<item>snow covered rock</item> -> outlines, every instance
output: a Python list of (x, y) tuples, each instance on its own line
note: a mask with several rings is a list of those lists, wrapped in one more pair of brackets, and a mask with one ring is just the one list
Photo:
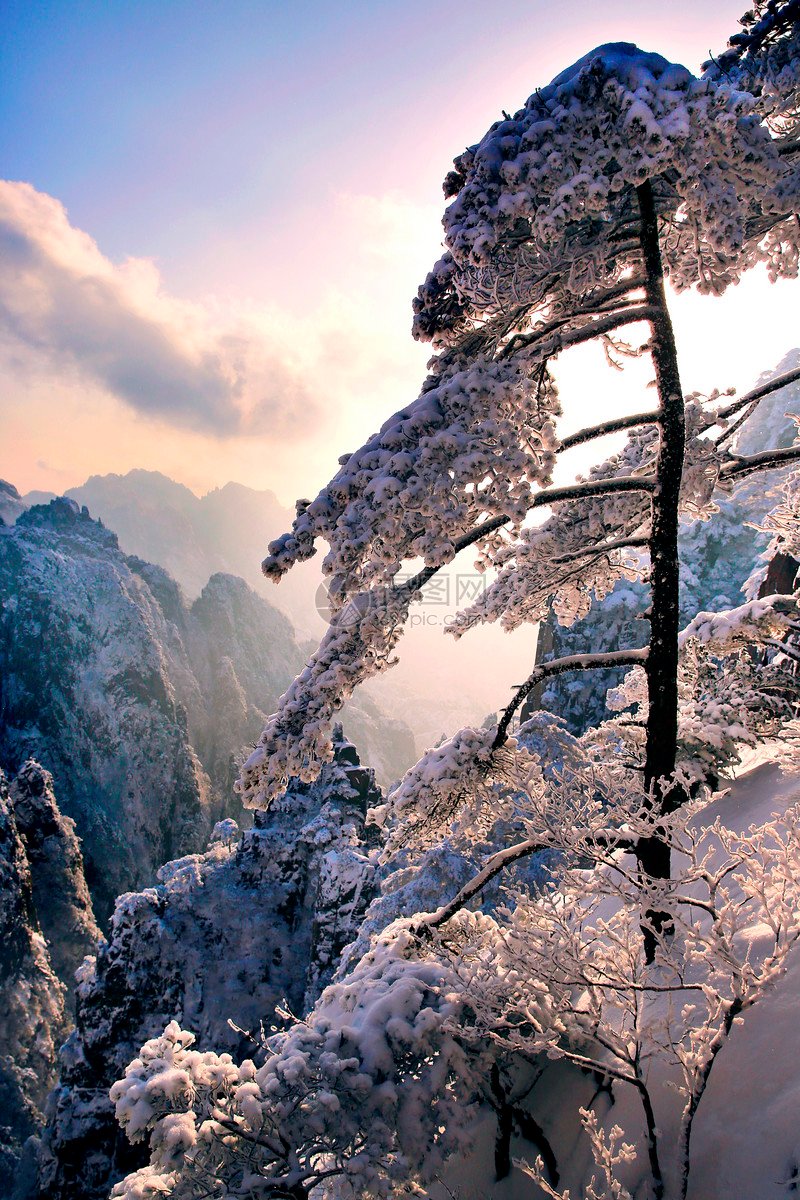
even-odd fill
[(119, 891), (150, 880), (159, 864), (175, 854), (200, 847), (212, 823), (210, 784), (187, 738), (185, 715), (170, 676), (171, 630), (156, 596), (120, 553), (115, 536), (69, 499), (28, 509), (12, 528), (0, 527), (0, 625), (2, 632), (3, 721), (0, 725), (0, 764), (14, 772), (30, 757), (48, 764), (64, 812), (74, 820), (83, 844), (87, 876), (99, 918), (106, 918)]
[(57, 1049), (66, 1031), (63, 986), (53, 970), (47, 946), (37, 920), (31, 874), (25, 848), (16, 821), (5, 778), (0, 771), (0, 1169), (5, 1185), (9, 1185), (26, 1154), (25, 1143), (39, 1132), (46, 1095), (54, 1081)]
[(60, 1084), (52, 1095), (40, 1159), (40, 1188), (50, 1200), (89, 1200), (106, 1196), (112, 1180), (135, 1166), (135, 1153), (120, 1134), (107, 1091), (146, 1040), (159, 1034), (174, 1019), (195, 1031), (199, 1045), (239, 1054), (254, 1054), (254, 1043), (247, 1033), (277, 1020), (276, 1009), (304, 1012), (331, 978), (346, 944), (352, 940), (376, 888), (376, 863), (365, 842), (366, 811), (383, 801), (371, 771), (365, 770), (339, 728), (334, 759), (314, 786), (298, 785), (268, 813), (257, 813), (253, 827), (234, 839), (216, 827), (210, 849), (165, 864), (156, 886), (118, 898), (108, 941), (82, 968), (78, 990), (76, 1029), (62, 1051)]
[(66, 988), (66, 1007), (74, 1012), (74, 987), (75, 973), (86, 955), (94, 951), (101, 934), (96, 922), (84, 873), (83, 859), (73, 820), (60, 813), (54, 792), (52, 775), (33, 760), (28, 760), (10, 785), (10, 800), (18, 833), (22, 841), (30, 870), (33, 904), (41, 931), (46, 940), (53, 969)]
[[(87, 879), (99, 920), (107, 921), (118, 893), (151, 884), (161, 863), (204, 846), (215, 820), (240, 812), (231, 790), (242, 748), (254, 741), (282, 691), (305, 660), (289, 622), (238, 577), (215, 574), (191, 607), (164, 568), (122, 554), (115, 535), (65, 498), (25, 512), (14, 526), (0, 526), (0, 673), (3, 703), (0, 709), (0, 766), (14, 774), (29, 757), (48, 764), (61, 806), (82, 840)], [(413, 738), (402, 722), (385, 718), (367, 699), (345, 715), (349, 732), (377, 758), (386, 779), (398, 778), (413, 755)]]
[(7, 525), (12, 525), (16, 520), (28, 507), (15, 486), (7, 481), (0, 479), (0, 520)]

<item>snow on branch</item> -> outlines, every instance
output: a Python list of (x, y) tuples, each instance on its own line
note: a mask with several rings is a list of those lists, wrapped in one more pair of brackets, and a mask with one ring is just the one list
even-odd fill
[(309, 782), (316, 779), (323, 764), (333, 757), (333, 724), (338, 711), (357, 685), (393, 663), (392, 653), (402, 633), (409, 606), (417, 593), (415, 589), (406, 588), (377, 588), (355, 597), (333, 615), (329, 628), (316, 652), (280, 699), (278, 710), (269, 720), (257, 745), (244, 764), (236, 786), (246, 806), (265, 808), (285, 791), (291, 776)]
[(800, 380), (800, 367), (772, 378), (741, 396), (727, 406), (717, 410), (714, 421), (718, 424), (728, 421), (743, 409), (755, 405), (769, 395), (791, 384)]
[[(266, 1041), (263, 1065), (193, 1048), (194, 1037), (172, 1021), (161, 1036), (148, 1041), (111, 1091), (117, 1117), (132, 1142), (149, 1138), (150, 1164), (116, 1186), (113, 1195), (121, 1200), (139, 1200), (165, 1192), (180, 1200), (213, 1193), (303, 1197), (326, 1179), (337, 1177), (337, 1195), (348, 1200), (365, 1193), (384, 1199), (400, 1181), (431, 1179), (446, 1155), (464, 1149), (466, 1130), (472, 1114), (473, 1068), (448, 1024), (458, 1027), (463, 1001), (454, 990), (455, 977), (447, 964), (419, 958), (418, 943), (403, 922), (391, 926), (345, 980), (329, 985), (309, 1016)], [(225, 1181), (240, 1180), (229, 1191)]]
[(389, 798), (390, 811), (396, 823), (387, 845), (389, 856), (410, 842), (419, 850), (438, 843), (445, 834), (464, 826), (469, 828), (472, 836), (482, 829), (491, 829), (500, 818), (513, 812), (512, 793), (522, 791), (528, 797), (542, 793), (544, 786), (538, 757), (511, 738), (502, 748), (495, 745), (495, 729), (465, 728), (426, 754), (406, 774)]
[(504, 711), (496, 732), (494, 740), (495, 749), (501, 747), (504, 743), (511, 720), (526, 697), (538, 683), (545, 679), (568, 672), (640, 665), (646, 663), (648, 652), (647, 648), (629, 650), (611, 651), (594, 654), (589, 653), (572, 655), (539, 664), (517, 691), (514, 698)]
[(710, 651), (717, 654), (729, 654), (739, 648), (745, 649), (770, 639), (780, 638), (793, 628), (798, 619), (798, 601), (796, 597), (787, 595), (776, 595), (750, 601), (736, 608), (719, 612), (699, 612), (679, 635), (679, 646), (684, 647), (691, 640), (697, 640)]
[(322, 568), (330, 578), (329, 593), (334, 608), (365, 588), (392, 581), (405, 560), (419, 558), (428, 566), (442, 566), (453, 558), (457, 539), (487, 519), (502, 517), (518, 527), (531, 506), (536, 489), (549, 484), (557, 446), (554, 420), (560, 412), (557, 395), (544, 360), (533, 363), (498, 363), (477, 359), (467, 368), (428, 378), (418, 399), (389, 419), (380, 431), (355, 453), (343, 457), (341, 469), (313, 502), (300, 502), (292, 532), (272, 543), (262, 568), (267, 576), (277, 579), (294, 563), (314, 554), (316, 540), (323, 537), (331, 545)]
[[(426, 567), (400, 587), (374, 588), (352, 597), (334, 613), (329, 628), (317, 651), (280, 699), (277, 711), (269, 720), (256, 747), (243, 766), (237, 788), (247, 806), (264, 807), (284, 792), (292, 775), (311, 782), (318, 774), (322, 764), (332, 757), (332, 726), (339, 708), (361, 682), (390, 667), (396, 660), (392, 654), (400, 639), (410, 604), (420, 597), (420, 589), (436, 573), (437, 567)], [(648, 494), (654, 484), (650, 478), (623, 477), (585, 481), (564, 487), (543, 489), (531, 501), (532, 508), (632, 492)], [(487, 538), (488, 522), (453, 546), (453, 553), (482, 538)]]
[(591, 763), (582, 769), (554, 770), (551, 763), (546, 784), (536, 789), (528, 789), (516, 814), (530, 835), (490, 855), (479, 870), (451, 899), (434, 911), (417, 917), (413, 926), (415, 932), (423, 938), (428, 931), (440, 928), (483, 892), (491, 881), (514, 864), (545, 850), (555, 850), (575, 861), (604, 863), (619, 849), (631, 849), (633, 844), (628, 828), (630, 819), (644, 807), (646, 798), (623, 773), (615, 780), (613, 773), (595, 769)]
[(766, 451), (750, 456), (738, 456), (731, 462), (723, 466), (720, 471), (720, 480), (739, 479), (758, 471), (778, 468), (800, 460), (800, 445)]
[(750, 599), (755, 597), (766, 578), (769, 563), (779, 554), (787, 555), (789, 559), (800, 560), (800, 471), (795, 471), (781, 483), (778, 502), (772, 510), (756, 528), (771, 535), (771, 539), (761, 556), (761, 563), (748, 579), (743, 589)]
[(655, 411), (638, 413), (608, 420), (591, 427), (587, 427), (561, 439), (561, 449), (566, 450), (589, 441), (617, 432), (624, 431), (638, 426), (657, 423), (659, 419), (659, 413)]
[[(798, 240), (787, 219), (798, 187), (791, 166), (782, 160), (768, 130), (755, 115), (753, 97), (709, 76), (699, 80), (684, 68), (625, 42), (598, 47), (533, 95), (521, 110), (496, 122), (478, 144), (461, 153), (445, 183), (446, 193), (455, 197), (444, 218), (447, 251), (420, 290), (415, 307), (415, 335), (451, 347), (502, 309), (537, 308), (557, 297), (568, 311), (572, 298), (616, 286), (627, 272), (637, 277), (641, 269), (631, 203), (633, 190), (651, 179), (664, 232), (664, 263), (674, 285), (719, 293), (754, 262), (767, 257), (776, 272), (793, 272)], [(758, 222), (761, 236), (748, 235), (748, 227)], [(485, 286), (490, 271), (494, 286)]]
[[(459, 976), (464, 996), (469, 996), (475, 1025), (461, 1036), (491, 1039), (500, 1050), (560, 1058), (631, 1088), (638, 1100), (645, 1131), (643, 1158), (655, 1193), (663, 1195), (665, 1178), (675, 1175), (680, 1200), (688, 1193), (692, 1126), (716, 1060), (738, 1020), (765, 995), (786, 970), (787, 958), (800, 938), (800, 806), (740, 835), (718, 822), (698, 831), (702, 800), (668, 817), (643, 811), (629, 818), (629, 834), (638, 838), (658, 836), (668, 841), (676, 868), (670, 880), (643, 882), (629, 855), (606, 856), (603, 866), (590, 871), (569, 868), (540, 894), (515, 893), (509, 907), (469, 924), (460, 937), (457, 922), (438, 945)], [(657, 948), (654, 963), (646, 962), (640, 930), (646, 911), (668, 912), (670, 933), (654, 930)], [(657, 1079), (670, 1077), (672, 1091), (657, 1092)]]
[(641, 564), (624, 555), (624, 548), (584, 559), (583, 552), (608, 543), (646, 536), (650, 515), (651, 474), (658, 435), (653, 426), (635, 429), (622, 450), (592, 470), (588, 481), (580, 481), (562, 495), (558, 510), (542, 525), (524, 527), (516, 540), (486, 544), (484, 563), (497, 571), (497, 577), (474, 604), (462, 611), (446, 631), (457, 638), (478, 623), (499, 621), (507, 630), (544, 619), (552, 602), (561, 624), (570, 624), (588, 612), (593, 599), (607, 595), (620, 577), (637, 578), (641, 572)]
[(800, 3), (796, 0), (758, 0), (741, 20), (742, 29), (732, 36), (725, 53), (703, 65), (704, 73), (711, 79), (724, 81), (757, 94), (772, 129), (778, 137), (786, 139), (793, 150), (792, 138), (796, 137), (800, 115)]

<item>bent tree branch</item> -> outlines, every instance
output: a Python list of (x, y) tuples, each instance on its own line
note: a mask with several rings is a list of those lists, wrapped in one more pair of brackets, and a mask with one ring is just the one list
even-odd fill
[[(655, 479), (651, 477), (623, 476), (607, 480), (590, 481), (567, 486), (544, 489), (535, 496), (530, 508), (547, 507), (555, 503), (627, 491), (652, 492), (655, 486)], [(510, 517), (498, 516), (486, 521), (455, 541), (453, 557), (476, 542), (509, 523)], [(403, 591), (413, 593), (419, 590), (443, 568), (430, 566), (422, 569), (402, 586)]]
[(778, 468), (793, 462), (800, 460), (800, 446), (790, 447), (765, 451), (751, 456), (738, 458), (731, 463), (725, 465), (720, 471), (720, 479), (742, 478), (757, 471)]
[(518, 689), (513, 699), (504, 711), (492, 746), (493, 750), (498, 749), (506, 740), (511, 720), (525, 698), (542, 679), (573, 671), (611, 668), (628, 665), (647, 664), (648, 648), (570, 655), (537, 665), (529, 677)]

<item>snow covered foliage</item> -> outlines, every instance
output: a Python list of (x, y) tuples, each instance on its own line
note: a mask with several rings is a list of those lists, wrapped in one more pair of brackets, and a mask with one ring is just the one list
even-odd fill
[[(796, 804), (750, 828), (726, 828), (703, 798), (666, 818), (642, 807), (646, 798), (627, 789), (616, 811), (597, 801), (585, 802), (573, 825), (552, 822), (548, 832), (563, 858), (543, 890), (514, 889), (492, 913), (438, 912), (389, 925), (355, 966), (327, 988), (309, 1015), (268, 1038), (262, 1056), (242, 1060), (195, 1048), (193, 1036), (174, 1022), (146, 1044), (111, 1091), (119, 1119), (131, 1139), (149, 1139), (151, 1162), (116, 1187), (115, 1197), (193, 1196), (202, 1188), (221, 1197), (251, 1193), (330, 1196), (389, 1195), (423, 1184), (473, 1148), (478, 1120), (491, 1109), (488, 1081), (495, 1073), (529, 1075), (521, 1117), (525, 1127), (541, 1133), (519, 1166), (562, 1200), (551, 1168), (534, 1162), (536, 1150), (547, 1145), (563, 1177), (585, 1189), (593, 1170), (569, 1133), (552, 1139), (566, 1117), (554, 1108), (580, 1095), (589, 1145), (599, 1157), (593, 1174), (609, 1169), (606, 1195), (647, 1194), (685, 1197), (690, 1175), (689, 1145), (721, 1048), (747, 1034), (750, 1010), (765, 999), (784, 975), (800, 933), (800, 815)], [(675, 868), (671, 879), (643, 884), (629, 848), (638, 837), (651, 836), (656, 824), (671, 846)], [(670, 934), (660, 933), (654, 962), (643, 956), (641, 925), (654, 910), (669, 914)], [(620, 1155), (602, 1150), (623, 1140), (633, 1148)], [(574, 1077), (553, 1074), (562, 1063), (580, 1068)], [(732, 805), (740, 827), (749, 811)], [(617, 1101), (606, 1118), (602, 1097)]]
[(800, 41), (796, 12), (790, 3), (778, 3), (774, 0), (756, 0), (753, 6), (741, 19), (741, 29), (730, 38), (727, 50), (704, 65), (706, 76), (716, 80), (724, 79), (757, 95), (760, 107), (767, 115), (771, 125), (777, 132), (789, 138), (796, 136), (800, 114)]
[[(761, 555), (761, 564), (748, 579), (747, 589), (750, 594), (759, 589), (766, 579), (769, 565), (778, 554), (792, 560), (800, 560), (800, 473), (794, 471), (780, 486), (776, 505), (764, 518), (759, 530), (771, 536), (769, 543)], [(796, 565), (791, 583), (795, 584), (798, 567)]]
[(781, 187), (791, 175), (756, 112), (753, 97), (722, 82), (695, 78), (684, 68), (625, 42), (598, 47), (535, 93), (515, 115), (496, 122), (482, 140), (459, 156), (445, 182), (445, 192), (455, 198), (444, 216), (446, 252), (421, 289), (416, 307), (415, 334), (451, 346), (471, 325), (494, 326), (501, 337), (516, 306), (529, 310), (555, 298), (566, 304), (595, 287), (608, 288), (639, 267), (630, 192), (648, 179), (657, 182), (659, 214), (664, 225), (664, 260), (674, 286), (720, 292), (758, 258), (773, 256), (776, 271), (795, 269), (796, 237), (784, 223), (790, 249), (782, 245), (783, 229), (766, 241), (752, 230), (763, 216), (792, 211)]
[[(539, 638), (547, 638), (549, 651), (557, 657), (579, 653), (609, 651), (623, 646), (646, 646), (648, 630), (642, 615), (647, 607), (649, 595), (646, 583), (639, 581), (620, 580), (602, 600), (593, 600), (589, 612), (570, 626), (561, 626), (552, 613), (540, 627)], [(564, 720), (571, 732), (579, 736), (609, 717), (606, 702), (607, 693), (622, 682), (625, 670), (611, 668), (551, 678), (544, 687), (539, 701), (542, 708)]]
[[(544, 620), (551, 600), (561, 624), (569, 625), (588, 612), (593, 598), (607, 595), (621, 576), (635, 580), (642, 571), (641, 557), (625, 546), (614, 550), (614, 542), (626, 542), (644, 532), (650, 509), (648, 499), (655, 438), (653, 430), (632, 434), (623, 450), (591, 471), (587, 483), (598, 486), (598, 495), (583, 495), (558, 505), (557, 511), (541, 525), (525, 527), (516, 542), (502, 544), (490, 557), (498, 575), (473, 605), (463, 611), (447, 630), (456, 638), (478, 623), (497, 621), (510, 631), (522, 623)], [(618, 481), (625, 480), (632, 488), (620, 490)], [(601, 489), (606, 481), (614, 481), (608, 493)], [(554, 599), (554, 584), (560, 585)]]
[(680, 635), (679, 645), (684, 646), (694, 638), (710, 650), (719, 654), (727, 654), (737, 649), (746, 649), (758, 643), (780, 647), (778, 639), (797, 626), (798, 604), (796, 597), (776, 595), (748, 602), (730, 610), (717, 613), (707, 612), (698, 613)]
[[(548, 487), (556, 454), (576, 442), (557, 437), (558, 404), (548, 361), (572, 345), (655, 319), (656, 304), (639, 237), (640, 189), (650, 187), (659, 225), (660, 261), (675, 286), (719, 292), (756, 261), (768, 259), (774, 272), (795, 274), (798, 232), (793, 218), (794, 176), (749, 94), (623, 43), (600, 47), (532, 96), (523, 110), (494, 124), (483, 140), (459, 157), (445, 187), (455, 198), (444, 216), (446, 251), (416, 301), (415, 332), (443, 347), (417, 400), (394, 416), (359, 450), (342, 458), (340, 470), (314, 501), (300, 501), (292, 532), (271, 544), (264, 572), (276, 580), (325, 540), (334, 614), (331, 629), (300, 679), (290, 688), (241, 774), (246, 803), (268, 803), (292, 773), (308, 774), (330, 754), (329, 732), (335, 706), (362, 680), (389, 666), (408, 607), (430, 575), (468, 545), (476, 545), (479, 565), (501, 569), (484, 614), (507, 624), (539, 619), (552, 596), (567, 622), (587, 612), (591, 594), (606, 595), (618, 579), (640, 573), (628, 544), (645, 542), (660, 445), (652, 414), (641, 414), (625, 450), (595, 470), (573, 495)], [(690, 402), (685, 419), (688, 443), (681, 504), (686, 514), (707, 516), (713, 509), (712, 492), (733, 467), (728, 452), (719, 453), (710, 430), (728, 417)], [(531, 509), (548, 504), (549, 494), (567, 506), (539, 528), (523, 523)], [(573, 562), (571, 552), (588, 537), (607, 544)], [(404, 565), (422, 560), (423, 570), (409, 583), (395, 582)], [(484, 611), (466, 616), (455, 632), (461, 632)]]
[(745, 409), (727, 435), (735, 434), (735, 452), (744, 455), (750, 455), (776, 447), (789, 447), (794, 443), (800, 418), (800, 348), (795, 348), (785, 355), (773, 370), (763, 372), (757, 381), (757, 387), (766, 386), (780, 376), (789, 380), (785, 386), (763, 397), (750, 409)]
[[(743, 749), (767, 740), (779, 739), (789, 759), (797, 750), (799, 728), (796, 719), (800, 688), (796, 673), (798, 597), (777, 594), (716, 613), (699, 612), (679, 635), (681, 649), (678, 678), (678, 769), (696, 785), (729, 776), (740, 760)], [(648, 707), (646, 678), (642, 668), (635, 668), (605, 697), (609, 711), (620, 715), (587, 732), (581, 741), (588, 746), (602, 739), (610, 753), (615, 740), (626, 749), (631, 763), (643, 752)]]
[[(548, 359), (570, 344), (652, 317), (652, 306), (635, 295), (644, 286), (635, 212), (636, 189), (648, 182), (661, 225), (661, 261), (675, 284), (719, 292), (761, 256), (771, 257), (775, 270), (793, 273), (797, 264), (780, 240), (795, 238), (794, 225), (777, 234), (790, 205), (782, 192), (791, 174), (747, 94), (686, 71), (626, 43), (597, 49), (530, 98), (524, 110), (494, 125), (481, 143), (460, 157), (446, 187), (456, 198), (444, 216), (448, 252), (419, 294), (415, 332), (446, 346), (415, 404), (397, 414), (360, 450), (343, 458), (340, 472), (313, 502), (300, 501), (293, 532), (271, 545), (264, 572), (277, 579), (325, 538), (335, 611), (331, 630), (304, 673), (286, 694), (242, 774), (242, 791), (248, 803), (268, 803), (292, 773), (310, 773), (330, 755), (329, 729), (335, 707), (356, 683), (391, 664), (400, 624), (419, 584), (465, 545), (478, 544), (479, 563), (500, 569), (486, 596), (453, 627), (458, 635), (478, 619), (501, 619), (507, 627), (542, 618), (551, 599), (566, 624), (587, 613), (592, 595), (605, 596), (621, 577), (633, 578), (642, 570), (628, 547), (646, 541), (659, 438), (644, 413), (622, 453), (598, 468), (542, 527), (522, 526), (526, 513), (542, 502), (557, 451), (558, 402), (548, 374)], [(688, 514), (706, 516), (713, 510), (712, 491), (729, 464), (708, 434), (719, 417), (693, 402), (685, 414), (688, 441), (682, 503)], [(410, 585), (390, 586), (403, 564), (421, 558), (425, 569)], [(606, 543), (587, 555), (587, 541)]]
[[(800, 937), (800, 814), (797, 806), (742, 832), (732, 832), (718, 820), (698, 832), (698, 814), (705, 801), (670, 816), (659, 834), (669, 840), (677, 867), (671, 880), (643, 886), (631, 859), (600, 846), (582, 846), (595, 870), (569, 870), (538, 896), (517, 896), (514, 908), (482, 921), (464, 938), (450, 930), (444, 952), (473, 1000), (474, 1036), (493, 1041), (503, 1048), (564, 1059), (611, 1081), (615, 1093), (630, 1087), (640, 1112), (626, 1108), (632, 1126), (625, 1131), (638, 1148), (637, 1161), (625, 1155), (617, 1184), (637, 1194), (645, 1179), (656, 1195), (685, 1198), (689, 1180), (691, 1131), (717, 1056), (746, 1012), (769, 992), (787, 968), (787, 958)], [(641, 925), (647, 911), (669, 916), (669, 934), (659, 933), (656, 960), (648, 964), (642, 952)], [(627, 823), (630, 833), (647, 836), (654, 818), (644, 812)], [(540, 1165), (535, 1171), (549, 1196), (570, 1194), (549, 1190)], [(612, 1188), (600, 1195), (624, 1195)]]
[(280, 699), (277, 713), (270, 718), (256, 747), (245, 762), (237, 788), (246, 807), (265, 808), (273, 800), (284, 793), (290, 777), (310, 782), (318, 776), (321, 766), (333, 758), (333, 722), (343, 703), (357, 686), (392, 663), (392, 652), (400, 637), (415, 589), (408, 586), (398, 589), (380, 588), (358, 595), (333, 615), (329, 629), (316, 652)]
[(539, 759), (514, 739), (508, 739), (499, 751), (494, 745), (496, 726), (485, 729), (462, 729), (451, 739), (429, 751), (407, 774), (390, 796), (390, 810), (396, 823), (388, 845), (392, 849), (410, 841), (421, 850), (439, 842), (443, 835), (449, 832), (457, 836), (460, 828), (469, 829), (471, 837), (478, 837), (492, 830), (498, 820), (511, 817), (515, 811), (514, 792), (523, 790), (529, 795), (543, 789)]
[(389, 928), (346, 980), (329, 986), (308, 1018), (267, 1041), (264, 1065), (192, 1049), (193, 1037), (171, 1022), (162, 1036), (147, 1043), (111, 1092), (120, 1123), (133, 1140), (150, 1134), (151, 1164), (116, 1186), (113, 1196), (133, 1200), (161, 1190), (177, 1198), (195, 1196), (200, 1185), (221, 1197), (251, 1193), (299, 1196), (335, 1177), (338, 1196), (384, 1195), (413, 1176), (431, 1177), (446, 1155), (463, 1146), (469, 1114), (469, 1069), (454, 1029), (460, 1022), (463, 1003), (452, 991), (453, 973), (434, 959), (419, 960), (414, 936), (403, 926)]
[[(753, 599), (766, 578), (768, 568), (787, 538), (795, 537), (796, 519), (791, 510), (789, 467), (773, 470), (767, 478), (746, 478), (728, 493), (718, 489), (713, 496), (714, 511), (697, 518), (684, 514), (679, 531), (680, 571), (680, 615), (685, 626), (699, 610), (731, 609), (741, 604), (743, 590)], [(548, 651), (557, 657), (644, 645), (648, 635), (643, 615), (649, 604), (649, 589), (644, 581), (622, 578), (603, 598), (592, 597), (590, 612), (567, 627), (548, 616), (547, 627)], [(800, 351), (787, 353), (775, 369), (760, 375), (755, 391), (781, 378), (795, 379), (744, 408), (722, 426), (721, 436), (732, 439), (737, 454), (749, 456), (792, 446), (797, 431), (792, 414), (800, 414)], [(549, 679), (540, 703), (566, 720), (571, 731), (580, 734), (608, 717), (605, 701), (606, 691), (622, 682), (619, 668)], [(781, 521), (783, 532), (779, 533), (774, 522)]]
[(377, 890), (378, 863), (365, 824), (367, 810), (382, 803), (382, 794), (339, 728), (335, 737), (336, 755), (313, 787), (293, 782), (287, 794), (268, 814), (257, 813), (253, 828), (234, 835), (228, 820), (206, 852), (184, 857), (162, 866), (156, 886), (119, 897), (107, 939), (80, 969), (75, 1030), (62, 1051), (59, 1085), (52, 1098), (39, 1159), (40, 1188), (52, 1200), (105, 1200), (113, 1183), (145, 1159), (121, 1139), (107, 1091), (145, 1041), (157, 1036), (173, 1018), (192, 1029), (200, 1049), (243, 1055), (254, 1053), (262, 1024), (273, 1025), (277, 1012), (306, 1012), (334, 974), (345, 946), (355, 937), (366, 909)]
[(428, 566), (441, 566), (453, 559), (456, 538), (486, 516), (504, 516), (519, 526), (531, 505), (533, 486), (549, 482), (556, 442), (553, 420), (560, 412), (555, 390), (546, 370), (533, 375), (517, 364), (477, 359), (466, 369), (427, 379), (419, 398), (389, 419), (374, 437), (352, 455), (343, 456), (341, 469), (314, 502), (300, 501), (293, 531), (271, 545), (264, 572), (278, 579), (295, 562), (315, 553), (315, 539), (324, 537), (331, 545), (323, 567), (330, 578), (330, 598), (337, 607), (348, 597), (370, 586), (392, 580), (404, 560), (422, 559)]

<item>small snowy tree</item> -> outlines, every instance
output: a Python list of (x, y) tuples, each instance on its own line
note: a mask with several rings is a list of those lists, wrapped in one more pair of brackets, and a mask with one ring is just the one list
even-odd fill
[[(697, 829), (698, 804), (660, 819), (660, 835), (671, 846), (677, 869), (668, 884), (652, 881), (651, 908), (668, 909), (674, 932), (668, 940), (659, 936), (655, 970), (644, 961), (637, 912), (641, 882), (628, 855), (600, 850), (595, 842), (585, 841), (583, 850), (596, 869), (571, 871), (537, 897), (519, 895), (500, 921), (486, 916), (462, 930), (450, 929), (440, 956), (451, 961), (473, 1003), (475, 1034), (521, 1054), (539, 1053), (567, 1060), (618, 1087), (630, 1087), (639, 1098), (647, 1170), (655, 1197), (663, 1197), (666, 1181), (672, 1180), (671, 1195), (685, 1200), (689, 1182), (692, 1129), (717, 1057), (743, 1015), (765, 995), (785, 970), (787, 957), (800, 938), (800, 808), (794, 806), (779, 819), (734, 835), (718, 821), (702, 832)], [(596, 1114), (586, 1112), (583, 1117), (607, 1190), (585, 1196), (627, 1196), (618, 1174), (636, 1155), (611, 1161), (596, 1136)], [(569, 1200), (569, 1194), (555, 1191), (541, 1161), (532, 1173), (548, 1196)], [(639, 836), (652, 836), (652, 812), (632, 817), (629, 834), (643, 821)]]

